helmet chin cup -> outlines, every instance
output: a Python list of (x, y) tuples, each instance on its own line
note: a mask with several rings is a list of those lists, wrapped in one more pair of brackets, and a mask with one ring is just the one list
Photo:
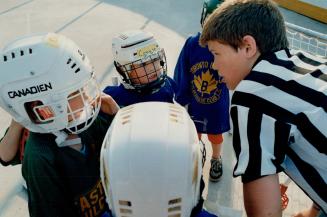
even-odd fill
[(58, 146), (61, 147), (65, 147), (61, 144), (64, 144), (64, 141), (67, 139), (68, 135), (68, 134), (62, 131), (55, 131), (57, 132), (53, 132), (53, 133), (56, 137), (55, 141)]

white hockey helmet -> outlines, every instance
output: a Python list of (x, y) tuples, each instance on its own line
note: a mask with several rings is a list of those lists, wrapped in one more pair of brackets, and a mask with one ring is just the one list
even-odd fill
[(142, 30), (133, 30), (124, 32), (113, 38), (112, 43), (112, 51), (114, 59), (114, 63), (118, 72), (121, 76), (124, 85), (131, 89), (142, 91), (157, 89), (160, 88), (166, 78), (167, 69), (166, 58), (164, 50), (160, 48), (159, 44), (151, 33), (140, 31)]
[(115, 217), (131, 216), (136, 217), (146, 217), (150, 216), (161, 217), (175, 216), (190, 217), (192, 211), (200, 201), (200, 181), (202, 173), (200, 146), (195, 126), (185, 109), (181, 105), (159, 102), (146, 102), (132, 105), (119, 110), (104, 140), (101, 152), (100, 165), (102, 182), (104, 186), (107, 202), (112, 212)]
[(97, 82), (94, 76), (93, 69), (87, 57), (75, 43), (64, 36), (52, 33), (24, 37), (16, 40), (10, 43), (2, 50), (0, 62), (0, 106), (9, 113), (18, 122), (33, 132), (46, 133), (54, 133), (65, 129), (72, 133), (78, 133), (89, 127), (97, 115), (100, 107), (100, 93)]

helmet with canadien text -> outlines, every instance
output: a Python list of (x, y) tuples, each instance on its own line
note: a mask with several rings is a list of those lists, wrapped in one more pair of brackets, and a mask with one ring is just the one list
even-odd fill
[(86, 55), (73, 41), (62, 35), (50, 33), (22, 37), (8, 44), (0, 53), (0, 106), (6, 111), (18, 122), (30, 130), (35, 132), (44, 133), (49, 133), (66, 130), (70, 133), (78, 133), (88, 128), (97, 116), (101, 104), (100, 97), (100, 91), (91, 65)]

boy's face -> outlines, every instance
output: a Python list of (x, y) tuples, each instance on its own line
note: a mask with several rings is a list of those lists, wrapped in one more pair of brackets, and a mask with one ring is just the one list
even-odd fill
[(225, 82), (227, 86), (230, 90), (234, 90), (241, 80), (243, 80), (246, 75), (250, 72), (251, 68), (251, 64), (246, 56), (244, 52), (246, 52), (246, 48), (240, 48), (236, 51), (234, 48), (229, 45), (221, 43), (217, 41), (208, 41), (208, 47), (210, 51), (214, 56), (213, 68), (218, 71), (220, 76), (223, 77), (223, 81)]
[[(70, 108), (73, 113), (72, 115), (73, 115), (75, 119), (78, 119), (81, 113), (83, 108), (84, 108), (84, 104), (81, 96), (80, 95), (76, 95), (78, 96), (72, 98), (68, 100)], [(73, 120), (73, 118), (70, 114), (68, 118), (69, 122)]]
[(133, 84), (146, 84), (156, 80), (162, 73), (162, 67), (160, 64), (159, 58), (158, 60), (154, 61), (155, 62), (149, 61), (142, 64), (133, 64), (133, 70), (129, 73), (129, 77), (131, 80)]
[(99, 99), (99, 97), (98, 97), (95, 99), (91, 97), (90, 97), (84, 92), (77, 91), (69, 95), (68, 103), (69, 103), (68, 113), (72, 112), (70, 113), (72, 114), (68, 115), (68, 121), (70, 122), (74, 120), (75, 119), (79, 119), (82, 113), (85, 112), (85, 103), (94, 106), (94, 103), (98, 103)]

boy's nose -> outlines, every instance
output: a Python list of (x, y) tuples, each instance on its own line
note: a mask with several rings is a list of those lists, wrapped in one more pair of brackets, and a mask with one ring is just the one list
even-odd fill
[(216, 61), (214, 61), (212, 65), (212, 67), (213, 69), (218, 71), (218, 65)]

